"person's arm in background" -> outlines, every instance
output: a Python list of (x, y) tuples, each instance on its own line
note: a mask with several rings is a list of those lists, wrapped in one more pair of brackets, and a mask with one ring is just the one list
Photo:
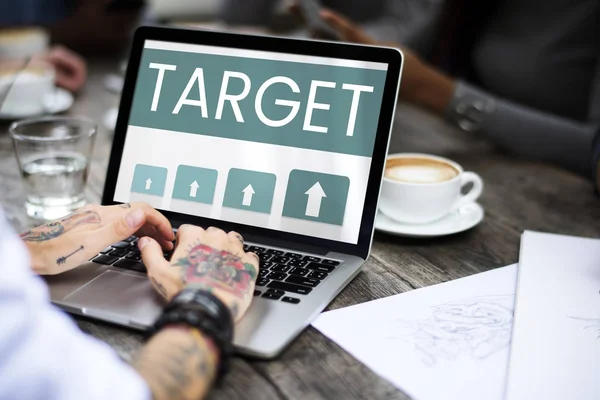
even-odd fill
[(265, 26), (269, 24), (279, 2), (279, 0), (223, 0), (221, 11), (221, 17), (226, 24), (237, 25), (242, 25)]
[[(489, 108), (480, 122), (477, 133), (488, 137), (501, 147), (516, 154), (526, 157), (556, 164), (582, 174), (591, 175), (590, 158), (593, 139), (600, 125), (600, 120), (583, 123), (536, 110), (496, 96), (445, 74), (421, 60), (418, 56), (409, 50), (402, 48), (405, 60), (400, 92), (400, 98), (429, 110), (441, 116), (446, 116), (455, 103), (469, 97), (478, 99), (484, 106)], [(328, 10), (324, 10), (321, 17), (338, 31), (346, 41), (375, 45), (380, 44), (359, 28), (344, 18)], [(590, 82), (597, 90), (600, 86), (595, 82)], [(394, 43), (386, 43), (391, 46), (401, 47)], [(600, 79), (600, 71), (596, 76), (596, 80)]]
[(381, 42), (389, 41), (403, 44), (422, 57), (426, 56), (431, 50), (437, 27), (437, 23), (445, 0), (384, 0), (383, 10), (379, 18), (361, 24), (362, 29), (370, 36)]
[(133, 32), (138, 24), (143, 8), (143, 2), (131, 2), (132, 6), (119, 9), (110, 9), (111, 0), (78, 0), (65, 17), (53, 24), (47, 24), (53, 42), (65, 45), (81, 54), (88, 55), (106, 54), (112, 55), (116, 52), (123, 51), (130, 43)]
[[(23, 243), (9, 228), (0, 212), (0, 314), (3, 318), (0, 331), (0, 398), (13, 399), (21, 398), (70, 399), (198, 399), (204, 397), (214, 380), (221, 355), (212, 339), (197, 329), (183, 325), (167, 326), (156, 334), (140, 350), (131, 365), (123, 362), (109, 346), (82, 333), (68, 317), (49, 303), (48, 290), (42, 281), (32, 273)], [(143, 236), (139, 245), (152, 282), (157, 291), (168, 300), (184, 288), (195, 288), (210, 292), (226, 306), (236, 320), (242, 317), (250, 304), (258, 269), (258, 256), (243, 251), (243, 240), (238, 233), (225, 234), (222, 230), (182, 226), (178, 232), (177, 245), (170, 264), (162, 255), (173, 237), (165, 234), (169, 223), (157, 212), (141, 204), (130, 207), (96, 207), (82, 211), (68, 223), (63, 220), (30, 230), (23, 235), (35, 262), (41, 260), (53, 265), (56, 255), (71, 251), (73, 245), (84, 247), (87, 252), (99, 250), (103, 242), (123, 239), (134, 233), (153, 235), (157, 240)], [(197, 246), (202, 246), (203, 254), (191, 253)], [(235, 270), (238, 280), (229, 280)], [(200, 264), (207, 266), (207, 271), (201, 271)], [(73, 269), (78, 264), (72, 263), (67, 266)], [(87, 242), (86, 237), (97, 239)]]

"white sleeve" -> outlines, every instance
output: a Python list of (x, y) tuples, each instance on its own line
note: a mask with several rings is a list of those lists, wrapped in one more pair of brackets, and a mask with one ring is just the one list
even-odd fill
[(51, 305), (45, 283), (31, 272), (28, 254), (23, 243), (7, 224), (0, 209), (0, 399), (57, 399), (64, 400), (123, 399), (134, 400), (152, 398), (146, 382), (106, 344), (86, 335), (62, 312)]

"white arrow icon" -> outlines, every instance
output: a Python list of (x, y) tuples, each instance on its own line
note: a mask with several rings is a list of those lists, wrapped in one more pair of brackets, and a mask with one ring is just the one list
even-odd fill
[(250, 184), (242, 191), (244, 194), (242, 204), (244, 206), (251, 206), (253, 195), (255, 192), (251, 184)]
[(194, 180), (190, 185), (190, 197), (191, 197), (195, 198), (197, 194), (197, 188), (198, 190), (199, 186), (196, 180)]
[(145, 190), (150, 190), (152, 183), (152, 181), (149, 177), (145, 182), (146, 186), (145, 184)]
[(317, 182), (308, 190), (304, 193), (308, 195), (308, 199), (305, 215), (318, 218), (319, 217), (322, 200), (325, 197), (327, 197), (321, 186), (319, 182)]

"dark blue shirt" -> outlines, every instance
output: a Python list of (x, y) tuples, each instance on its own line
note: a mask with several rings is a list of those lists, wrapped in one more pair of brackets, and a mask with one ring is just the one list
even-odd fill
[(68, 16), (75, 2), (74, 0), (0, 0), (0, 27), (38, 25), (45, 25), (54, 23)]

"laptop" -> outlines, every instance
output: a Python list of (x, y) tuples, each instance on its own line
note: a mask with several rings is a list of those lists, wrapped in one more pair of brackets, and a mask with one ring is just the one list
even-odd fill
[[(102, 201), (104, 206), (144, 200), (166, 215), (175, 229), (183, 223), (238, 231), (246, 240), (245, 250), (256, 252), (262, 260), (252, 305), (235, 330), (235, 348), (242, 354), (265, 359), (275, 357), (318, 315), (359, 272), (370, 251), (379, 194), (399, 86), (403, 55), (395, 49), (326, 42), (141, 26), (135, 34), (124, 85)], [(133, 237), (112, 246), (77, 269), (61, 275), (47, 278), (53, 303), (68, 312), (140, 330), (150, 327), (165, 305), (149, 284), (135, 244), (137, 239)]]

